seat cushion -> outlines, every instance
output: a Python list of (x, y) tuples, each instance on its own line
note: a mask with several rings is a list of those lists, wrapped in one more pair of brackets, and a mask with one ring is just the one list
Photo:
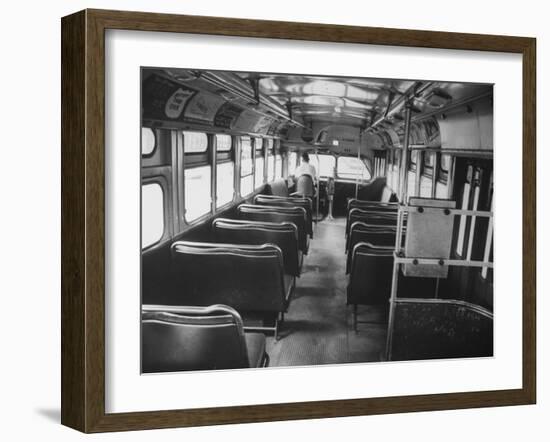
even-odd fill
[(265, 336), (261, 333), (245, 333), (246, 344), (248, 352), (249, 364), (251, 368), (256, 368), (261, 367), (262, 361), (263, 361), (266, 347), (266, 343)]

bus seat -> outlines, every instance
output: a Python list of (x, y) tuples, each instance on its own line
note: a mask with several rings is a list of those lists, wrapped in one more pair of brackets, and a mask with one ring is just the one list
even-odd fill
[(357, 305), (388, 305), (391, 292), (393, 265), (393, 247), (375, 246), (365, 242), (360, 242), (354, 246), (352, 253), (352, 258), (351, 269), (347, 289), (347, 305), (354, 305), (354, 326), (357, 330)]
[(299, 249), (306, 255), (308, 251), (309, 243), (306, 224), (307, 218), (306, 210), (302, 207), (288, 207), (242, 204), (237, 207), (238, 215), (240, 219), (256, 221), (281, 222), (289, 222), (295, 224), (298, 230), (298, 239)]
[(363, 200), (381, 201), (384, 190), (387, 186), (386, 185), (386, 177), (376, 177), (366, 184), (360, 186), (358, 190), (358, 197)]
[(266, 352), (265, 335), (258, 333), (245, 333), (240, 315), (231, 307), (223, 305), (214, 305), (206, 307), (186, 306), (176, 307), (152, 305), (144, 305), (142, 309), (142, 372), (147, 373), (199, 370), (245, 368), (255, 368), (267, 366), (269, 358)]
[(244, 244), (254, 244), (258, 245), (262, 244), (271, 243), (277, 245), (282, 250), (285, 272), (286, 274), (299, 277), (300, 273), (302, 260), (302, 254), (298, 247), (298, 231), (296, 226), (292, 223), (286, 222), (276, 223), (264, 221), (237, 220), (222, 218), (217, 218), (212, 224), (213, 237), (216, 241), (221, 243)]
[(296, 183), (296, 191), (292, 195), (300, 196), (309, 197), (313, 198), (315, 194), (315, 188), (313, 178), (309, 175), (305, 174), (298, 177)]
[(382, 202), (386, 202), (390, 203), (394, 202), (398, 202), (398, 200), (397, 196), (392, 190), (392, 189), (387, 186), (385, 186), (382, 192), (380, 200)]
[(396, 228), (392, 226), (384, 226), (367, 224), (363, 222), (355, 222), (350, 229), (346, 244), (347, 259), (346, 266), (346, 275), (351, 271), (352, 253), (356, 244), (363, 242), (369, 243), (374, 246), (395, 247)]
[(479, 357), (493, 356), (493, 314), (481, 307), (464, 301), (441, 299), (402, 299), (396, 303), (392, 334), (391, 361), (407, 360)]
[(358, 208), (367, 210), (371, 210), (391, 212), (396, 212), (398, 209), (398, 204), (394, 202), (386, 202), (367, 200), (362, 200), (354, 198), (349, 198), (347, 204), (347, 213), (354, 208)]
[(266, 184), (266, 193), (269, 195), (280, 196), (285, 197), (289, 196), (287, 183), (285, 179), (279, 178), (270, 183)]
[(355, 222), (360, 221), (370, 224), (373, 224), (391, 226), (397, 226), (397, 212), (381, 211), (366, 209), (352, 208), (349, 213), (346, 222), (346, 237), (349, 233), (350, 226)]
[(313, 237), (312, 212), (312, 200), (307, 197), (288, 197), (268, 196), (259, 194), (254, 197), (254, 204), (271, 206), (292, 207), (302, 207), (306, 210), (307, 224), (306, 222), (307, 231), (310, 237)]
[(294, 276), (285, 276), (282, 250), (274, 244), (252, 245), (177, 241), (171, 245), (173, 290), (171, 305), (195, 305), (204, 306), (214, 304), (223, 304), (231, 306), (247, 319), (259, 315), (265, 321), (269, 320), (273, 325), (270, 329), (277, 335), (279, 320), (287, 309), (294, 289)]

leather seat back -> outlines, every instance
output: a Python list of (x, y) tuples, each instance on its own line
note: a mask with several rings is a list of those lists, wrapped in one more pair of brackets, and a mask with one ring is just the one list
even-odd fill
[(397, 226), (397, 211), (393, 212), (361, 209), (357, 208), (352, 208), (348, 215), (346, 229), (346, 235), (350, 234), (349, 233), (350, 226), (354, 223), (358, 221), (364, 222), (368, 224), (372, 224), (390, 226)]
[(386, 305), (389, 300), (391, 292), (393, 265), (393, 247), (378, 247), (368, 243), (360, 242), (353, 247), (352, 254), (352, 261), (347, 296), (347, 304), (376, 305)]
[(294, 224), (287, 222), (277, 223), (262, 221), (238, 220), (219, 218), (213, 221), (212, 228), (213, 234), (216, 241), (221, 243), (244, 244), (254, 244), (258, 245), (262, 244), (271, 243), (276, 245), (282, 250), (285, 272), (287, 275), (300, 276), (300, 263), (298, 245), (298, 229)]
[(302, 196), (311, 197), (315, 196), (315, 191), (313, 179), (311, 176), (306, 174), (307, 175), (302, 175), (297, 178), (296, 185), (296, 191), (295, 193)]
[(254, 245), (207, 243), (177, 241), (171, 245), (172, 261), (172, 272), (175, 290), (172, 297), (172, 305), (200, 305), (223, 304), (228, 305), (240, 312), (280, 312), (285, 310), (285, 294), (283, 256), (281, 249), (273, 244)]
[(272, 182), (267, 184), (266, 187), (266, 191), (268, 195), (272, 195), (286, 197), (288, 196), (288, 188), (286, 180), (279, 178), (281, 179), (277, 179)]
[(348, 202), (347, 210), (348, 212), (355, 208), (360, 208), (360, 209), (381, 211), (388, 212), (397, 212), (398, 208), (398, 204), (394, 203), (375, 201), (362, 200), (351, 198)]
[(303, 253), (307, 254), (308, 247), (307, 228), (306, 226), (307, 216), (306, 210), (302, 207), (287, 207), (241, 204), (237, 209), (240, 219), (256, 221), (281, 222), (289, 222), (295, 224), (298, 230), (298, 242), (299, 248)]
[(351, 267), (352, 255), (355, 245), (361, 242), (365, 242), (375, 246), (389, 247), (394, 248), (395, 244), (396, 228), (392, 226), (388, 226), (372, 225), (361, 222), (355, 222), (351, 227), (347, 240), (347, 256), (346, 273), (351, 272)]
[(291, 207), (303, 207), (306, 211), (307, 222), (306, 223), (307, 232), (311, 237), (313, 233), (312, 218), (312, 202), (310, 198), (304, 197), (286, 197), (268, 196), (259, 194), (254, 197), (254, 204), (268, 206)]
[(142, 372), (147, 373), (200, 370), (244, 368), (249, 367), (249, 361), (242, 321), (237, 312), (228, 306), (218, 305), (206, 307), (184, 307), (152, 306), (143, 305), (142, 314)]

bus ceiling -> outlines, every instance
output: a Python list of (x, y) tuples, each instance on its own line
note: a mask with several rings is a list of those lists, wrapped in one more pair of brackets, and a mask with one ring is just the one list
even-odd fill
[(315, 149), (328, 151), (341, 155), (370, 155), (373, 150), (402, 147), (404, 143), (406, 119), (410, 115), (409, 144), (452, 150), (473, 150), (492, 151), (493, 86), (488, 84), (322, 76), (212, 71), (185, 69), (156, 69), (143, 68), (142, 112), (145, 125), (175, 129), (274, 137), (300, 150)]

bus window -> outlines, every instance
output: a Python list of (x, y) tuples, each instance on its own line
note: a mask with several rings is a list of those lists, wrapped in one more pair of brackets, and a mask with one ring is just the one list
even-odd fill
[(151, 128), (143, 127), (141, 137), (141, 145), (142, 153), (141, 151), (142, 156), (148, 156), (152, 155), (156, 147), (156, 137), (154, 132)]
[(420, 197), (431, 198), (432, 194), (432, 179), (426, 175), (422, 175), (420, 181)]
[(230, 135), (222, 134), (216, 134), (216, 151), (219, 152), (227, 152), (231, 150), (232, 146), (232, 138)]
[(262, 150), (263, 141), (260, 137), (255, 140), (255, 172), (254, 185), (255, 189), (259, 189), (265, 182), (264, 173), (264, 162), (265, 164), (263, 149)]
[(184, 170), (185, 180), (184, 184), (185, 194), (185, 218), (188, 223), (206, 214), (211, 212), (211, 166), (202, 166)]
[(242, 136), (241, 139), (241, 174), (240, 172), (241, 180), (240, 193), (243, 197), (247, 196), (253, 192), (254, 182), (253, 170), (252, 155), (252, 146), (250, 137)]
[(294, 175), (296, 168), (297, 156), (296, 152), (290, 152), (288, 156), (288, 175), (290, 176)]
[(416, 172), (411, 170), (409, 170), (407, 174), (407, 196), (416, 196)]
[(275, 176), (275, 165), (274, 150), (274, 146), (273, 139), (266, 139), (265, 144), (267, 152), (267, 181), (270, 182), (274, 180)]
[(354, 157), (339, 157), (337, 164), (337, 177), (347, 179), (352, 179), (369, 180), (371, 176), (368, 170), (363, 161), (358, 158)]
[(333, 176), (333, 171), (336, 164), (336, 158), (332, 155), (311, 153), (309, 156), (310, 160), (310, 164), (314, 166), (318, 177), (326, 177)]
[(217, 199), (216, 204), (216, 208), (219, 208), (233, 200), (234, 186), (234, 162), (226, 162), (217, 165), (216, 167), (217, 171), (216, 192)]
[(142, 184), (142, 207), (141, 211), (142, 217), (142, 249), (150, 246), (156, 243), (162, 238), (164, 231), (164, 196), (162, 186), (158, 183)]
[(282, 177), (282, 159), (280, 154), (275, 156), (275, 177), (278, 178)]
[(208, 145), (208, 138), (205, 133), (197, 132), (193, 132), (183, 131), (184, 145), (184, 153), (202, 153), (206, 152)]
[(274, 166), (275, 160), (273, 155), (271, 154), (272, 155), (268, 155), (268, 162), (267, 166), (268, 170), (267, 173), (268, 177), (267, 178), (268, 182), (270, 182), (274, 180), (275, 176), (275, 170)]

